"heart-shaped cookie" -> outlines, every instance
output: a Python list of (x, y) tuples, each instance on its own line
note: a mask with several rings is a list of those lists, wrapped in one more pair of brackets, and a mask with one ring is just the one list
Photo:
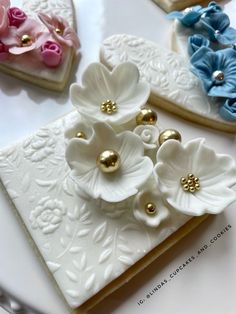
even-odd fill
[(200, 81), (190, 70), (190, 64), (187, 58), (165, 48), (161, 47), (157, 44), (147, 40), (126, 34), (117, 34), (105, 39), (101, 48), (100, 57), (102, 62), (111, 68), (122, 62), (129, 61), (134, 63), (138, 66), (142, 80), (147, 81), (151, 86), (151, 94), (149, 102), (157, 106), (180, 116), (191, 121), (220, 130), (233, 133), (236, 132), (236, 122), (223, 120), (218, 113), (219, 107), (215, 98), (209, 98), (204, 92)]
[(191, 6), (197, 3), (199, 3), (203, 1), (204, 0), (180, 0), (182, 1), (176, 0), (152, 0), (156, 3), (163, 9), (168, 12), (172, 11), (173, 10), (180, 10), (187, 7), (187, 6)]
[(80, 45), (79, 40), (74, 30), (75, 21), (72, 1), (52, 0), (43, 1), (35, 0), (30, 1), (22, 0), (22, 4), (19, 8), (13, 7), (9, 0), (0, 0), (0, 14), (2, 21), (0, 27), (0, 71), (42, 87), (48, 89), (60, 91), (64, 89), (69, 78), (73, 62), (77, 54), (77, 50)]

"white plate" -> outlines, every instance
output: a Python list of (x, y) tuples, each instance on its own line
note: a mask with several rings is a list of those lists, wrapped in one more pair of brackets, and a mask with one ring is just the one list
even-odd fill
[[(195, 232), (148, 268), (148, 270), (138, 276), (121, 290), (109, 297), (95, 309), (92, 313), (101, 314), (113, 313), (122, 314), (133, 312), (155, 314), (157, 305), (161, 314), (170, 313), (196, 313), (233, 314), (236, 307), (236, 301), (233, 294), (236, 289), (236, 267), (233, 261), (236, 257), (236, 230), (234, 222), (236, 217), (234, 204), (223, 214), (205, 223)], [(168, 47), (168, 39), (171, 29), (171, 22), (165, 19), (165, 13), (158, 8), (151, 0), (120, 0), (118, 5), (117, 0), (76, 0), (75, 5), (77, 18), (78, 30), (82, 45), (81, 53), (82, 57), (78, 71), (72, 81), (79, 80), (84, 69), (91, 61), (98, 61), (99, 47), (103, 39), (115, 33), (126, 33), (143, 37)], [(48, 279), (43, 268), (37, 259), (8, 203), (3, 194), (0, 195), (0, 286), (12, 296), (46, 314), (68, 314), (68, 310)], [(72, 107), (68, 98), (68, 89), (61, 93), (48, 92), (4, 75), (0, 73), (0, 149), (25, 137), (47, 123), (70, 111)], [(182, 133), (184, 141), (197, 137), (205, 137), (208, 144), (214, 147), (219, 152), (229, 153), (235, 157), (236, 137), (232, 135), (226, 134), (201, 127), (160, 111), (159, 118), (162, 125), (177, 129)], [(227, 232), (195, 262), (164, 287), (147, 299), (146, 295), (167, 276), (168, 278), (174, 270), (197, 250), (224, 228), (229, 223), (233, 227)], [(226, 11), (232, 18), (235, 11), (235, 1), (226, 1)], [(146, 300), (144, 305), (137, 305), (142, 298)], [(20, 6), (20, 1), (11, 1), (15, 5)]]

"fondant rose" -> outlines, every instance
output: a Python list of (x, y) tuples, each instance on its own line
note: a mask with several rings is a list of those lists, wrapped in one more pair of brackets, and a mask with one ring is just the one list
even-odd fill
[(9, 24), (10, 26), (14, 26), (18, 28), (27, 18), (27, 15), (20, 9), (16, 7), (12, 7), (8, 10), (8, 14)]
[(46, 66), (51, 67), (56, 67), (61, 63), (62, 55), (62, 50), (61, 46), (57, 43), (52, 41), (46, 41), (41, 47), (41, 54), (43, 62)]
[(77, 50), (80, 46), (80, 42), (78, 37), (74, 30), (69, 26), (68, 22), (61, 17), (54, 15), (49, 16), (45, 14), (39, 12), (38, 16), (39, 18), (44, 24), (52, 35), (59, 43), (72, 47)]
[(234, 99), (227, 99), (222, 107), (220, 108), (219, 113), (223, 119), (230, 121), (236, 121), (236, 98), (232, 98)]
[(143, 142), (144, 148), (147, 149), (153, 149), (157, 147), (157, 142), (159, 134), (159, 131), (157, 127), (153, 125), (139, 125), (133, 130), (134, 134), (135, 134), (139, 136)]
[(0, 40), (0, 62), (6, 60), (9, 56), (8, 49)]
[(204, 36), (200, 34), (195, 34), (191, 36), (189, 36), (188, 41), (188, 52), (190, 56), (194, 54), (197, 50), (204, 46), (207, 47), (209, 47), (210, 43), (210, 41)]

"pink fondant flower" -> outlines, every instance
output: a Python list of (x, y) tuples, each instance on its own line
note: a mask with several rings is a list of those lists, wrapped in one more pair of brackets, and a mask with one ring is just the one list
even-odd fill
[(41, 13), (38, 14), (38, 15), (40, 19), (45, 25), (56, 40), (60, 43), (66, 45), (70, 47), (74, 47), (77, 50), (80, 46), (79, 38), (75, 32), (63, 18), (55, 15), (48, 16), (48, 15)]
[(9, 24), (10, 26), (14, 26), (18, 28), (27, 18), (27, 15), (20, 9), (16, 7), (11, 7), (8, 11)]
[(8, 49), (0, 40), (0, 62), (5, 61), (7, 58), (8, 60), (9, 54)]
[(21, 24), (19, 28), (13, 27), (9, 27), (9, 31), (7, 36), (1, 39), (4, 44), (8, 46), (9, 46), (9, 52), (12, 54), (17, 55), (25, 53), (32, 50), (37, 49), (48, 39), (49, 35), (49, 33), (42, 32), (41, 24), (38, 22), (32, 19), (27, 18), (23, 24)]
[(60, 45), (60, 44), (57, 43), (52, 41), (46, 41), (41, 47), (41, 53), (44, 64), (49, 67), (56, 67), (61, 63), (62, 55), (62, 49)]
[(0, 0), (0, 36), (5, 36), (7, 32), (9, 25), (8, 15), (7, 12), (10, 5), (10, 1), (8, 0)]

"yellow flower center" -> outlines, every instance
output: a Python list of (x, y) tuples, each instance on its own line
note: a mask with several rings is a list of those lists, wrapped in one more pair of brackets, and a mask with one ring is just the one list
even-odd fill
[(101, 104), (100, 108), (101, 112), (105, 113), (109, 115), (116, 113), (118, 109), (118, 107), (116, 103), (110, 100), (107, 100)]
[(181, 177), (180, 182), (184, 191), (188, 192), (193, 193), (200, 190), (200, 181), (198, 177), (196, 177), (191, 173), (190, 173), (186, 176), (188, 177)]

